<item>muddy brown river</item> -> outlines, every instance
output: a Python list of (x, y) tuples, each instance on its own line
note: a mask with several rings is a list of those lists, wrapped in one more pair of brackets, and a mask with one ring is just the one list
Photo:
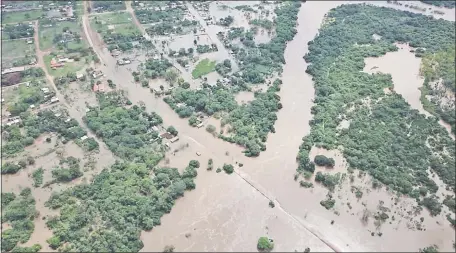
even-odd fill
[[(381, 226), (382, 236), (372, 236), (370, 231), (376, 231), (373, 224), (364, 225), (360, 220), (364, 207), (350, 192), (349, 187), (342, 188), (338, 197), (343, 202), (350, 202), (354, 208), (350, 210), (344, 206), (337, 206), (335, 211), (327, 211), (318, 203), (325, 198), (327, 190), (318, 186), (311, 190), (302, 188), (292, 179), (297, 166), (295, 159), (302, 137), (310, 132), (309, 121), (312, 116), (310, 112), (314, 91), (312, 79), (305, 72), (307, 65), (303, 58), (308, 49), (306, 44), (315, 37), (325, 14), (332, 8), (345, 2), (317, 2), (309, 1), (302, 5), (298, 19), (299, 26), (297, 35), (287, 46), (285, 53), (286, 62), (283, 72), (283, 84), (280, 92), (283, 108), (278, 113), (278, 119), (275, 125), (276, 133), (268, 135), (267, 150), (255, 159), (245, 157), (241, 152), (242, 148), (213, 137), (203, 129), (190, 127), (186, 119), (182, 119), (165, 103), (140, 85), (132, 82), (132, 74), (128, 69), (136, 69), (135, 64), (117, 68), (114, 60), (106, 49), (101, 49), (98, 37), (89, 27), (85, 27), (86, 35), (102, 61), (106, 66), (100, 64), (100, 69), (121, 88), (125, 90), (133, 103), (144, 102), (147, 110), (156, 112), (161, 115), (166, 126), (173, 125), (179, 130), (180, 141), (172, 144), (172, 151), (188, 143), (190, 147), (184, 148), (174, 155), (167, 154), (168, 166), (184, 168), (190, 159), (198, 159), (201, 164), (196, 181), (196, 188), (177, 201), (171, 212), (161, 219), (161, 225), (141, 234), (144, 245), (143, 251), (162, 251), (165, 245), (174, 245), (177, 251), (256, 251), (256, 242), (261, 235), (274, 239), (275, 251), (302, 251), (307, 247), (314, 251), (414, 251), (432, 244), (438, 245), (441, 251), (452, 250), (455, 233), (448, 225), (443, 215), (431, 219), (425, 210), (420, 216), (425, 217), (426, 232), (407, 229), (407, 219)], [(393, 206), (391, 193), (381, 190), (365, 193), (364, 198), (366, 208), (374, 210), (381, 199), (388, 207)], [(226, 163), (234, 164), (239, 161), (245, 165), (230, 176), (214, 170)], [(400, 207), (409, 210), (411, 202), (405, 198), (400, 201)], [(211, 172), (205, 169), (209, 158), (214, 159), (214, 168)], [(360, 186), (369, 184), (369, 177), (354, 181)], [(376, 5), (389, 6), (400, 9), (404, 7), (376, 1)], [(332, 150), (337, 163), (343, 165), (343, 158)], [(268, 205), (269, 200), (275, 201), (276, 207), (271, 209)], [(344, 172), (345, 167), (341, 166), (338, 171)], [(202, 156), (196, 156), (195, 152), (200, 152)], [(326, 153), (319, 149), (316, 153)]]

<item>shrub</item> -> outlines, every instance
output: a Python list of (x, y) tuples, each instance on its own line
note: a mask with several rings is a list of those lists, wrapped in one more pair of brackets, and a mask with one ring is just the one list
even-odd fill
[(269, 238), (265, 237), (261, 237), (258, 239), (257, 248), (260, 251), (265, 251), (269, 252), (270, 251), (274, 248), (274, 244), (271, 242)]
[(333, 167), (334, 167), (335, 163), (335, 160), (333, 158), (329, 158), (323, 155), (316, 155), (314, 159), (314, 163), (318, 165), (318, 166)]
[(229, 164), (224, 164), (223, 166), (223, 170), (228, 174), (232, 174), (234, 171), (233, 165)]

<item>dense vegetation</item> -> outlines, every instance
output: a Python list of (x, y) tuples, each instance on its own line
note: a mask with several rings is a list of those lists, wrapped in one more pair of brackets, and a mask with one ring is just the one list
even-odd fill
[[(454, 94), (456, 91), (455, 54), (455, 50), (454, 46), (436, 52), (426, 53), (423, 57), (422, 62), (421, 73), (425, 78), (422, 90), (422, 95), (421, 99), (426, 110), (432, 113), (436, 116), (442, 118), (442, 120), (449, 124), (454, 135), (456, 132), (456, 113), (454, 100), (448, 99), (448, 94)], [(433, 96), (429, 100), (427, 95), (428, 95)]]
[(73, 180), (82, 176), (83, 174), (81, 170), (80, 169), (80, 160), (71, 156), (60, 160), (60, 167), (53, 169), (51, 172), (54, 179), (52, 183), (57, 182), (69, 182)]
[(33, 185), (34, 187), (38, 187), (42, 185), (43, 181), (43, 177), (44, 171), (42, 168), (39, 168), (32, 173)]
[(136, 10), (135, 11), (135, 15), (142, 24), (146, 24), (164, 22), (168, 23), (172, 22), (176, 20), (182, 20), (184, 15), (184, 11), (180, 9), (170, 9), (158, 11), (154, 11), (143, 9), (138, 9)]
[(126, 9), (125, 2), (121, 1), (93, 1), (92, 4), (93, 10), (99, 12), (105, 12), (103, 11), (111, 12), (115, 11), (124, 10)]
[[(391, 76), (386, 74), (368, 74), (363, 72), (364, 58), (381, 56), (387, 52), (397, 50), (393, 42), (409, 42), (412, 47), (423, 48), (430, 53), (437, 52), (443, 48), (454, 47), (454, 23), (442, 20), (437, 20), (422, 15), (365, 5), (344, 5), (331, 11), (328, 15), (328, 19), (333, 21), (321, 29), (318, 36), (309, 44), (309, 52), (304, 59), (311, 64), (306, 71), (312, 75), (315, 82), (315, 104), (312, 108), (313, 118), (310, 123), (312, 127), (310, 135), (304, 138), (297, 159), (299, 163), (298, 172), (313, 171), (314, 164), (309, 159), (309, 152), (314, 145), (328, 149), (334, 149), (343, 145), (343, 153), (350, 167), (367, 171), (377, 180), (397, 191), (420, 199), (420, 187), (431, 194), (436, 193), (438, 187), (434, 181), (430, 179), (427, 171), (430, 167), (450, 188), (455, 189), (455, 147), (447, 132), (434, 120), (429, 119), (411, 108), (399, 94), (384, 94), (383, 89), (393, 87)], [(337, 129), (338, 124), (344, 119), (350, 120), (349, 129)], [(377, 41), (373, 38), (373, 34), (379, 34), (383, 38)], [(426, 199), (426, 206), (439, 208)]]
[[(245, 48), (230, 48), (236, 53), (236, 57), (239, 61), (243, 76), (244, 81), (250, 83), (263, 83), (266, 77), (276, 71), (281, 72), (282, 66), (285, 62), (284, 53), (286, 46), (286, 42), (291, 41), (296, 33), (296, 28), (297, 16), (301, 2), (289, 2), (275, 9), (276, 17), (274, 24), (276, 31), (276, 35), (266, 44), (262, 43), (257, 46), (254, 41), (254, 37), (255, 33), (252, 31), (243, 32), (243, 27), (237, 30), (233, 30), (237, 35), (235, 36), (229, 33), (228, 37), (233, 39), (239, 36)], [(256, 23), (261, 21), (252, 21)]]
[[(176, 88), (171, 96), (163, 99), (178, 113), (180, 117), (190, 117), (195, 112), (203, 112), (209, 115), (219, 112), (225, 112), (229, 114), (222, 119), (222, 125), (230, 125), (229, 132), (233, 132), (234, 136), (226, 136), (219, 133), (219, 138), (246, 147), (245, 156), (258, 156), (260, 152), (266, 149), (265, 143), (269, 132), (274, 132), (274, 123), (277, 118), (276, 113), (281, 107), (280, 98), (276, 93), (280, 90), (281, 81), (278, 78), (270, 88), (265, 92), (255, 93), (255, 100), (245, 105), (238, 105), (230, 91), (222, 85), (218, 85), (198, 90), (189, 90), (180, 88)], [(194, 118), (195, 124), (196, 125), (196, 118)]]
[(149, 166), (156, 163), (162, 158), (162, 154), (156, 151), (162, 148), (158, 143), (154, 143), (153, 140), (158, 140), (158, 132), (150, 130), (152, 127), (162, 123), (162, 118), (154, 112), (148, 114), (144, 108), (135, 105), (128, 109), (124, 107), (128, 101), (122, 92), (112, 92), (98, 95), (99, 107), (91, 108), (83, 119), (87, 125), (98, 137), (102, 138), (112, 152), (119, 157), (131, 161), (145, 163)]
[(2, 27), (2, 40), (14, 39), (29, 38), (33, 38), (34, 34), (34, 27), (26, 23), (21, 23), (17, 24), (13, 24), (9, 25), (7, 24)]
[[(181, 175), (176, 168), (155, 168), (151, 170), (157, 163), (148, 165), (142, 164), (117, 162), (109, 169), (105, 169), (93, 179), (93, 183), (79, 185), (58, 194), (54, 193), (45, 205), (51, 208), (60, 208), (60, 216), (48, 218), (47, 224), (54, 234), (48, 241), (52, 248), (68, 251), (85, 252), (138, 252), (143, 246), (140, 236), (141, 230), (150, 230), (155, 226), (160, 225), (160, 218), (166, 213), (170, 212), (175, 200), (183, 195), (186, 189), (192, 189), (196, 186), (193, 181), (197, 174), (196, 168), (190, 163)], [(152, 153), (150, 155), (158, 157), (161, 155)]]
[[(35, 200), (32, 195), (30, 188), (26, 188), (21, 191), (19, 196), (17, 196), (13, 193), (2, 193), (1, 196), (1, 222), (9, 224), (11, 228), (2, 230), (1, 241), (2, 251), (11, 251), (9, 250), (17, 251), (21, 249), (19, 248), (15, 250), (16, 245), (19, 243), (24, 243), (28, 241), (34, 229), (34, 219), (38, 213), (35, 208)], [(38, 246), (34, 246), (36, 249)]]

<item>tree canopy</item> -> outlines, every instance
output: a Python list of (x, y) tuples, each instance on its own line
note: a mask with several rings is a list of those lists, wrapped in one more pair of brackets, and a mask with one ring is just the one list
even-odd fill
[[(310, 63), (306, 71), (313, 76), (315, 83), (315, 104), (312, 108), (311, 133), (304, 138), (297, 157), (300, 172), (313, 171), (314, 164), (309, 160), (309, 152), (314, 145), (328, 149), (334, 149), (343, 145), (343, 154), (351, 168), (368, 171), (374, 178), (393, 189), (419, 199), (420, 195), (419, 187), (426, 188), (431, 194), (436, 193), (438, 186), (429, 176), (428, 169), (436, 173), (450, 188), (455, 189), (455, 146), (445, 130), (433, 119), (427, 118), (416, 110), (412, 110), (403, 97), (395, 93), (385, 94), (382, 89), (394, 87), (390, 75), (385, 74), (368, 74), (363, 72), (365, 57), (378, 57), (397, 48), (393, 43), (398, 42), (410, 43), (412, 47), (426, 49), (426, 52), (433, 53), (454, 46), (455, 35), (453, 22), (438, 20), (423, 15), (366, 5), (357, 4), (341, 6), (330, 11), (327, 18), (330, 22), (325, 22), (317, 37), (309, 43), (309, 52), (304, 59)], [(351, 121), (348, 129), (341, 129), (337, 127), (343, 119)], [(381, 40), (374, 40), (373, 34), (381, 35)], [(422, 204), (432, 206), (432, 202), (426, 201)]]

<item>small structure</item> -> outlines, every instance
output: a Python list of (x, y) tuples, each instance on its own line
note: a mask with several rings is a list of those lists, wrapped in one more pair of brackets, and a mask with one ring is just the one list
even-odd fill
[(29, 41), (28, 39), (26, 43), (29, 44), (33, 44), (33, 40), (30, 39)]
[(179, 140), (179, 138), (180, 137), (176, 136), (170, 139), (171, 144), (172, 143), (173, 143)]
[(77, 73), (76, 76), (76, 78), (80, 80), (81, 79), (84, 77), (84, 74), (80, 73)]
[(174, 136), (171, 134), (167, 132), (163, 133), (160, 135), (160, 137), (168, 139), (172, 139)]
[(115, 28), (115, 26), (113, 25), (109, 25), (107, 26), (108, 30), (114, 30)]
[(204, 126), (204, 124), (205, 123), (201, 122), (197, 125), (197, 128), (200, 128)]
[(158, 132), (159, 130), (160, 129), (156, 126), (153, 126), (152, 129), (153, 131)]
[(49, 88), (45, 87), (40, 89), (42, 90), (41, 91), (45, 94), (49, 93)]
[(84, 141), (85, 140), (89, 138), (87, 137), (89, 136), (85, 135), (80, 138), (82, 140), (80, 141)]
[(119, 56), (120, 55), (120, 51), (116, 49), (114, 49), (111, 54), (113, 57)]
[(59, 99), (58, 98), (54, 96), (54, 97), (51, 98), (50, 102), (53, 103), (59, 102)]
[(26, 68), (25, 66), (20, 66), (22, 67), (15, 67), (2, 70), (1, 75), (2, 73), (2, 75), (11, 73), (20, 72), (24, 71)]
[(64, 63), (60, 62), (59, 62), (53, 58), (50, 63), (52, 69), (54, 69), (64, 66)]

